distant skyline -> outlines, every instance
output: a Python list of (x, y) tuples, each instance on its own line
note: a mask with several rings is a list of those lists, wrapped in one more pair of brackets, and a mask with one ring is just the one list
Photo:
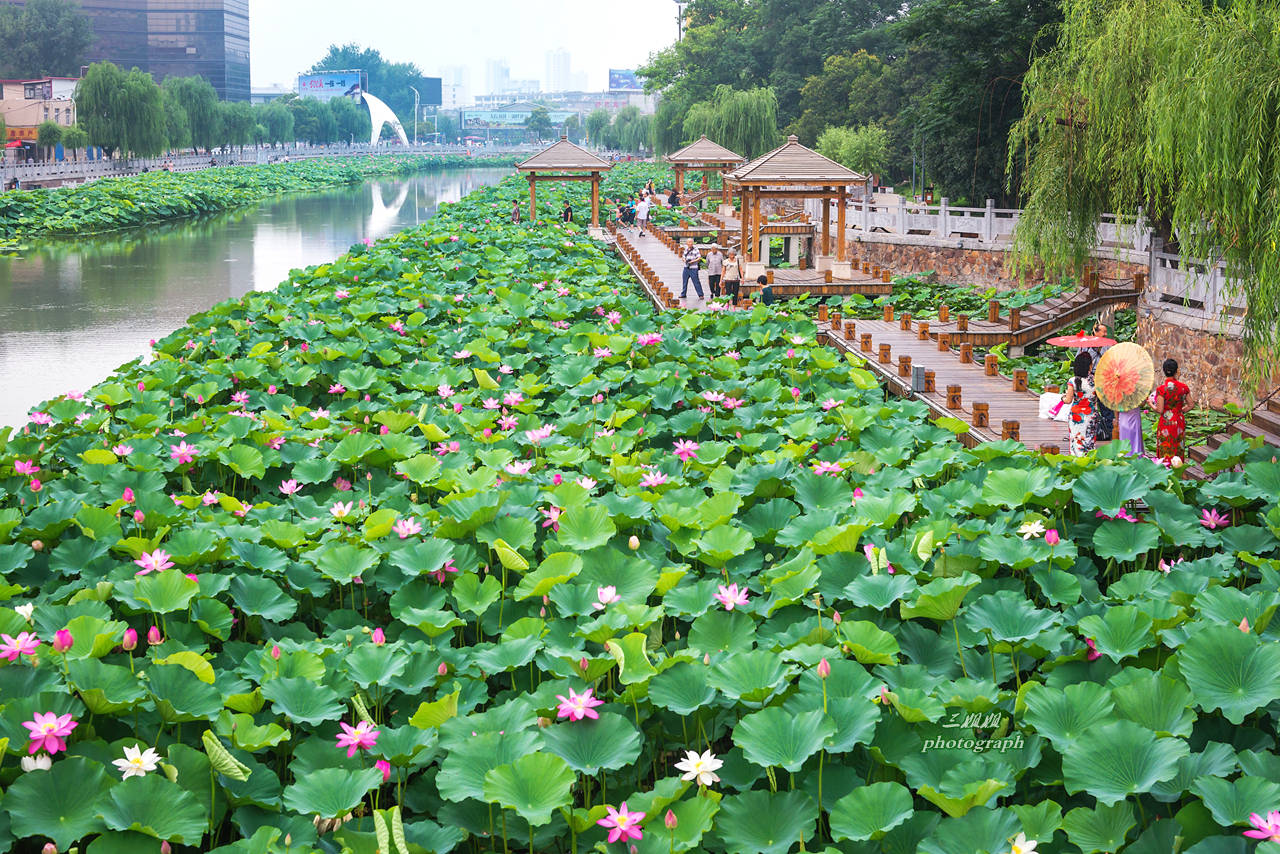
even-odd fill
[(471, 0), (465, 3), (425, 3), (420, 0), (366, 0), (362, 4), (341, 0), (250, 0), (252, 87), (292, 86), (296, 76), (322, 57), (330, 44), (351, 42), (379, 50), (388, 61), (416, 63), (427, 75), (437, 75), (444, 67), (462, 65), (470, 68), (473, 93), (482, 94), (487, 60), (506, 60), (512, 79), (544, 79), (547, 69), (547, 52), (564, 48), (572, 57), (572, 72), (585, 73), (589, 90), (606, 88), (608, 68), (635, 68), (676, 39), (676, 4), (670, 0), (636, 0), (626, 3), (615, 0)]

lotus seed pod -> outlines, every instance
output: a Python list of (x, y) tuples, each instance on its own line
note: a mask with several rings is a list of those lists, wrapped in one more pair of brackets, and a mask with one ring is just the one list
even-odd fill
[(640, 544), (638, 537), (636, 535), (632, 535), (628, 541), (628, 545), (631, 550), (634, 551), (638, 549)]

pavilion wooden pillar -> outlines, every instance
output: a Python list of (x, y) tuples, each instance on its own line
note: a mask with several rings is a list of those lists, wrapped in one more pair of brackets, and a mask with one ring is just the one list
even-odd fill
[(749, 225), (750, 209), (749, 193), (746, 187), (742, 186), (739, 191), (740, 193), (741, 215), (741, 230), (740, 247), (742, 258), (747, 261), (750, 261)]
[(706, 191), (709, 185), (708, 171), (705, 168), (701, 173), (701, 190)]
[(752, 200), (752, 209), (751, 224), (752, 222), (751, 246), (754, 256), (753, 260), (767, 264), (768, 259), (760, 259), (761, 206), (759, 193), (753, 193)]
[(684, 167), (678, 163), (674, 168), (675, 174), (675, 189), (678, 194), (683, 194), (684, 190)]
[[(602, 224), (601, 221), (601, 194), (602, 176), (600, 172), (595, 172), (593, 175), (593, 190), (592, 194), (593, 208), (593, 219), (592, 224), (593, 228), (600, 228)], [(612, 204), (611, 199), (608, 203)]]
[(536, 173), (532, 173), (528, 176), (530, 193), (530, 221), (536, 223), (537, 219), (536, 206)]
[(731, 200), (730, 188), (725, 172), (721, 172), (722, 182), (722, 203), (726, 205), (730, 204)]
[(824, 193), (822, 200), (822, 253), (825, 257), (830, 255), (830, 197)]
[(847, 189), (843, 185), (839, 188), (837, 200), (838, 207), (837, 216), (837, 226), (836, 261), (842, 264), (845, 260), (846, 252), (845, 246), (846, 222), (846, 201)]

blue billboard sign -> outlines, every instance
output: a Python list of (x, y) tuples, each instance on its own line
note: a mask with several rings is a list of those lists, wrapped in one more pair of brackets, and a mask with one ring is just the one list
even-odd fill
[(358, 71), (337, 71), (298, 75), (298, 93), (300, 97), (312, 97), (322, 101), (327, 101), (335, 97), (345, 96), (349, 97), (360, 93), (362, 85), (362, 73)]
[(619, 69), (609, 69), (609, 92), (638, 92), (643, 91), (643, 81), (638, 76), (635, 70)]

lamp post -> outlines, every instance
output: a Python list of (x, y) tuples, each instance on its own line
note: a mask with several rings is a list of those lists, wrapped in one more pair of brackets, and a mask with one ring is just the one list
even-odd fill
[(677, 25), (678, 41), (682, 40), (683, 26), (683, 18), (684, 8), (688, 0), (675, 0), (677, 7)]
[(415, 95), (414, 116), (414, 145), (417, 147), (418, 141), (417, 129), (419, 110), (420, 95), (416, 87), (410, 86)]

